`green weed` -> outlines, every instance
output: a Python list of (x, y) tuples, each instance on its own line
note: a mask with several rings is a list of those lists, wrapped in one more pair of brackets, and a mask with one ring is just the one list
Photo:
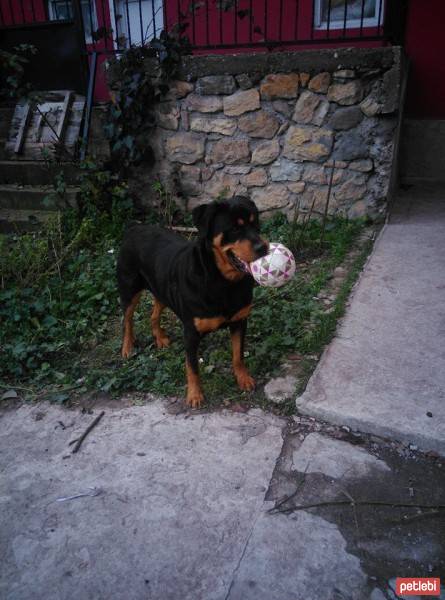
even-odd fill
[[(184, 353), (181, 325), (169, 310), (163, 315), (164, 325), (173, 342), (169, 349), (157, 350), (152, 339), (149, 320), (151, 297), (147, 294), (137, 311), (135, 326), (138, 342), (134, 356), (125, 362), (120, 358), (121, 322), (115, 278), (116, 255), (123, 220), (100, 213), (97, 218), (102, 231), (101, 236), (92, 217), (84, 217), (81, 226), (76, 228), (69, 220), (76, 218), (66, 213), (67, 223), (59, 228), (60, 240), (53, 249), (50, 240), (55, 236), (51, 229), (37, 237), (22, 236), (14, 241), (0, 237), (0, 264), (6, 267), (0, 298), (0, 324), (3, 355), (0, 367), (0, 375), (5, 385), (26, 387), (35, 393), (43, 391), (49, 398), (63, 403), (79, 391), (103, 391), (115, 396), (134, 391), (180, 396), (184, 394)], [(296, 253), (298, 268), (296, 277), (286, 286), (276, 289), (256, 287), (254, 293), (254, 309), (248, 325), (246, 363), (259, 383), (278, 371), (282, 360), (293, 351), (305, 354), (319, 352), (335, 330), (335, 323), (343, 308), (348, 289), (341, 292), (333, 311), (328, 315), (314, 298), (325, 285), (333, 270), (343, 259), (364, 226), (361, 222), (338, 220), (329, 223), (320, 248), (321, 225), (314, 221), (307, 225)], [(246, 395), (237, 390), (231, 371), (230, 337), (226, 329), (204, 338), (200, 348), (201, 368), (206, 396), (211, 403), (248, 397), (252, 401), (261, 403), (261, 395)], [(269, 239), (290, 245), (297, 225), (288, 223), (282, 215), (265, 222), (262, 230)], [(54, 257), (59, 255), (59, 267), (54, 266)]]

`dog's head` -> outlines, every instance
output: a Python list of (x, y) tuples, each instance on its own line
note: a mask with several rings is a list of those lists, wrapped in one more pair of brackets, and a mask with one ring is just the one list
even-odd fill
[(260, 229), (258, 211), (253, 201), (246, 197), (238, 196), (229, 201), (214, 202), (196, 207), (192, 213), (194, 222), (201, 238), (211, 243), (215, 257), (217, 266), (227, 279), (236, 279), (244, 272), (244, 264), (240, 261), (251, 262), (267, 254), (269, 243), (260, 236)]

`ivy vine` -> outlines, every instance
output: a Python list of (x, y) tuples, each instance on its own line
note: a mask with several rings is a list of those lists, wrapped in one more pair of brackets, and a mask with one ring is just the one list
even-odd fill
[(21, 44), (13, 48), (14, 52), (5, 51), (0, 49), (0, 99), (12, 99), (17, 100), (23, 97), (27, 97), (30, 93), (32, 89), (30, 84), (25, 81), (25, 70), (29, 62), (28, 56), (36, 54), (37, 50), (33, 45), (27, 44)]
[[(190, 52), (188, 38), (182, 35), (184, 28), (178, 26), (168, 33), (163, 31), (158, 38), (151, 40), (148, 44), (128, 49), (115, 63), (114, 67), (119, 73), (118, 81), (113, 84), (112, 97), (105, 132), (110, 142), (112, 167), (114, 171), (123, 174), (132, 166), (153, 163), (154, 157), (150, 141), (151, 133), (155, 123), (154, 107), (168, 94), (171, 80), (177, 76), (181, 56)], [(155, 65), (151, 71), (146, 66), (150, 64)]]

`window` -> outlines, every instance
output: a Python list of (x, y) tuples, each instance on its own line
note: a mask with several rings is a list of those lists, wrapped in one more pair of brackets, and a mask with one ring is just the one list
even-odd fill
[(143, 44), (155, 37), (158, 37), (163, 28), (163, 4), (162, 0), (115, 0), (113, 4), (116, 12), (115, 15), (117, 27), (117, 35), (118, 47), (123, 48)]
[[(86, 43), (92, 43), (93, 39), (92, 35), (98, 28), (95, 4), (94, 0), (82, 0), (80, 1), (85, 34), (85, 39)], [(73, 19), (73, 10), (71, 0), (48, 0), (48, 12), (50, 20), (69, 20)]]
[(317, 0), (315, 7), (315, 27), (318, 29), (334, 29), (362, 27), (377, 27), (383, 23), (384, 9), (384, 0)]

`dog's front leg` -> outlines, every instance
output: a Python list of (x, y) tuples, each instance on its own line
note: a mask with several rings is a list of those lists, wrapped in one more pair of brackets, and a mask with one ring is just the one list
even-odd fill
[(239, 387), (243, 390), (249, 391), (254, 389), (255, 385), (255, 381), (250, 375), (244, 363), (244, 344), (247, 325), (247, 319), (243, 319), (230, 324), (230, 330), (232, 345), (232, 363), (235, 376)]
[(192, 324), (184, 326), (184, 335), (186, 354), (187, 393), (186, 403), (193, 408), (199, 408), (204, 398), (201, 387), (199, 375), (198, 350), (201, 336)]

